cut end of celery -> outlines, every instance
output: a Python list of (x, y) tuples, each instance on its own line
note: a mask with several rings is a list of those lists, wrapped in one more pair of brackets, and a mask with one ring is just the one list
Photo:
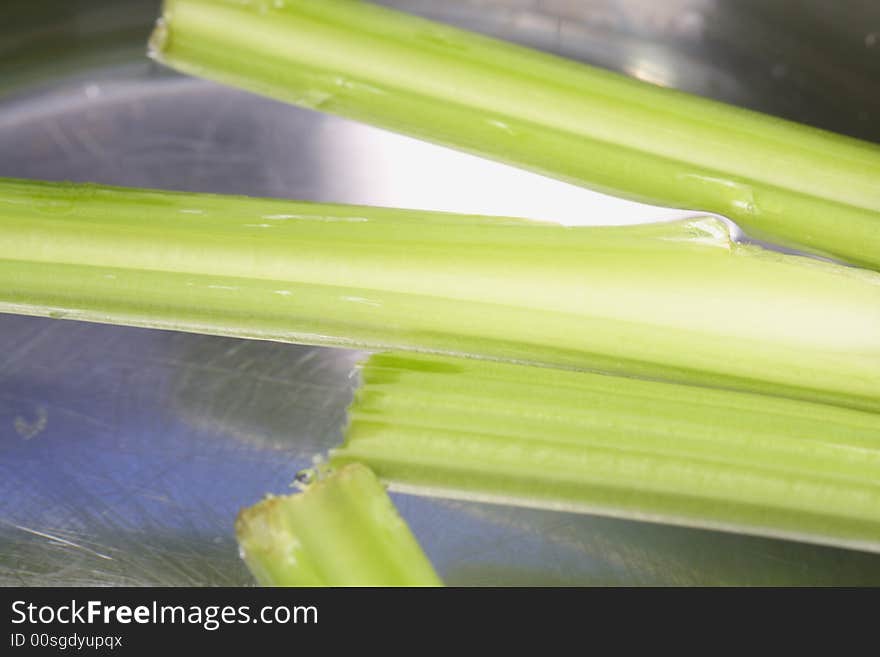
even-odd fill
[(288, 496), (269, 496), (259, 503), (240, 512), (236, 522), (236, 532), (242, 557), (259, 584), (265, 586), (438, 586), (442, 583), (405, 522), (396, 511), (383, 486), (368, 468), (360, 464), (349, 464), (307, 486), (303, 492)]
[(163, 61), (163, 53), (169, 37), (169, 31), (166, 14), (162, 14), (157, 20), (154, 28), (148, 40), (147, 53), (149, 58), (159, 62)]

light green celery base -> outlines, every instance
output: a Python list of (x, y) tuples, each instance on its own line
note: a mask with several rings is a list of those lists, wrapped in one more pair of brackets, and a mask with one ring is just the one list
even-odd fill
[(270, 497), (240, 513), (236, 523), (236, 533), (244, 560), (259, 584), (265, 586), (438, 586), (442, 584), (408, 527), (395, 509), (383, 486), (366, 467), (353, 463), (308, 486), (304, 492), (286, 497)]
[(375, 354), (363, 366), (363, 385), (350, 409), (344, 446), (331, 452), (331, 464), (338, 467), (352, 460), (366, 463), (396, 491), (600, 514), (807, 541), (880, 552), (880, 415), (801, 401), (593, 374), (415, 355)]
[(754, 236), (828, 254), (876, 268), (880, 266), (880, 147), (637, 81), (618, 75), (355, 0), (165, 0), (164, 17), (152, 38), (152, 56), (177, 69), (307, 107), (341, 115), (523, 167), (578, 184), (640, 200), (719, 213), (733, 219)]
[(19, 181), (0, 180), (0, 311), (277, 340), (376, 349), (409, 349), (622, 373), (816, 400), (880, 411), (880, 275), (731, 243), (724, 223), (704, 218), (625, 228), (571, 228), (525, 221), (398, 210)]

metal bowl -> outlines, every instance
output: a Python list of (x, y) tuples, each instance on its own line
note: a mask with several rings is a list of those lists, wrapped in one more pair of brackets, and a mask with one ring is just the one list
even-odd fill
[[(0, 317), (0, 585), (238, 585), (252, 582), (239, 560), (231, 525), (237, 510), (268, 492), (282, 492), (312, 456), (337, 442), (355, 380), (351, 374), (356, 352), (12, 316)], [(0, 176), (92, 181), (110, 184), (569, 219), (591, 215), (614, 223), (663, 218), (671, 211), (622, 202), (370, 128), (169, 73), (145, 58), (145, 42), (159, 5), (153, 0), (5, 0), (0, 8)], [(682, 89), (875, 141), (880, 140), (880, 6), (876, 2), (804, 0), (388, 0), (386, 4)], [(879, 584), (880, 556), (785, 542), (593, 517), (396, 496), (397, 503), (447, 583), (460, 585), (681, 584)]]

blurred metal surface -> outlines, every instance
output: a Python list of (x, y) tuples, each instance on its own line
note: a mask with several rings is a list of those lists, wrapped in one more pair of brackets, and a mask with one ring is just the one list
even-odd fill
[[(270, 491), (281, 492), (312, 456), (337, 442), (353, 386), (354, 352), (0, 315), (0, 585), (161, 584), (233, 585), (251, 582), (238, 558), (231, 527), (235, 512)], [(159, 3), (152, 0), (4, 0), (0, 7), (0, 176), (85, 180), (113, 184), (390, 205), (512, 213), (511, 207), (602, 216), (617, 212), (621, 222), (655, 214), (404, 139), (163, 71), (144, 59), (144, 43)], [(634, 76), (880, 142), (880, 6), (877, 2), (804, 0), (388, 0), (383, 3), (618, 70)], [(782, 542), (573, 515), (400, 497), (396, 501), (443, 576), (452, 584), (879, 584), (880, 557)], [(522, 188), (511, 200), (498, 190)]]

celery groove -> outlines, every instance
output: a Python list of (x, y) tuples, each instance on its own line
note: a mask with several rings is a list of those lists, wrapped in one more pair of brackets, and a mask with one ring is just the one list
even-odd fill
[(349, 424), (343, 446), (331, 453), (331, 464), (339, 466), (353, 460), (365, 463), (396, 491), (603, 514), (880, 551), (880, 415), (808, 402), (595, 374), (422, 355), (381, 354), (371, 357), (362, 367), (363, 384), (349, 410)]
[(304, 492), (284, 497), (271, 496), (240, 513), (236, 523), (236, 533), (244, 560), (259, 584), (266, 586), (440, 586), (441, 582), (404, 521), (398, 514), (382, 485), (368, 468), (353, 463), (309, 485)]
[(152, 56), (174, 68), (307, 107), (341, 115), (523, 167), (581, 185), (643, 201), (718, 213), (734, 219), (753, 236), (831, 255), (874, 268), (880, 267), (880, 146), (848, 138), (637, 81), (618, 75), (355, 0), (165, 0), (164, 16), (151, 41)]
[(711, 217), (632, 227), (568, 227), (517, 220), (410, 211), (24, 181), (0, 180), (0, 311), (304, 343), (376, 349), (406, 349), (613, 372), (825, 401), (868, 410), (880, 410), (880, 274), (731, 243), (725, 224)]

